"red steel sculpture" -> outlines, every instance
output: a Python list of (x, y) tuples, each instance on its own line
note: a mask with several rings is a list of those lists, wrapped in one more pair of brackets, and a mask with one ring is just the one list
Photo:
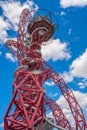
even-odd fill
[(14, 74), (13, 90), (13, 94), (12, 99), (5, 116), (4, 119), (4, 130), (33, 130), (37, 127), (41, 130), (43, 129), (43, 124), (46, 119), (46, 114), (44, 105), (46, 104), (51, 110), (55, 120), (56, 124), (55, 128), (59, 128), (62, 130), (72, 130), (70, 123), (64, 115), (61, 109), (56, 102), (46, 96), (45, 92), (43, 88), (43, 84), (44, 84), (46, 80), (51, 79), (60, 90), (64, 96), (69, 106), (75, 121), (76, 126), (76, 130), (86, 130), (86, 123), (85, 118), (83, 112), (74, 95), (72, 91), (66, 84), (62, 77), (54, 71), (52, 67), (45, 61), (42, 59), (41, 50), (41, 45), (45, 42), (49, 40), (52, 36), (55, 30), (55, 28), (50, 16), (50, 20), (48, 17), (50, 14), (49, 12), (46, 16), (40, 15), (34, 17), (33, 15), (34, 11), (30, 12), (28, 9), (24, 9), (21, 14), (19, 23), (18, 28), (18, 34), (17, 41), (11, 40), (7, 40), (6, 44), (10, 51), (17, 57), (18, 61), (18, 67)]

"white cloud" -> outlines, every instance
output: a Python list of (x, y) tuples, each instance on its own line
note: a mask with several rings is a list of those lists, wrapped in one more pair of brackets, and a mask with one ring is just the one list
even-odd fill
[(64, 70), (63, 74), (60, 74), (66, 82), (69, 82), (73, 81), (73, 77), (74, 78), (72, 74), (69, 72), (65, 72)]
[[(87, 48), (84, 53), (75, 59), (72, 63), (69, 68), (69, 71), (68, 72), (64, 72), (62, 75), (65, 81), (68, 82), (72, 81), (75, 77), (78, 78), (82, 78), (85, 80), (80, 82), (82, 82), (82, 86), (81, 83), (77, 84), (81, 87), (79, 88), (83, 88), (86, 87), (87, 85), (87, 81), (86, 83), (87, 79)], [(84, 84), (84, 87), (83, 86)]]
[[(64, 113), (68, 119), (70, 122), (71, 120), (72, 127), (74, 123), (74, 120), (72, 116), (71, 112), (67, 103), (64, 97), (63, 96), (59, 96), (61, 97), (57, 100), (57, 102), (62, 109)], [(73, 91), (76, 98), (82, 108), (83, 109), (86, 114), (87, 112), (87, 93), (83, 93), (79, 91)], [(86, 116), (85, 115), (85, 117), (86, 117)]]
[(80, 105), (84, 111), (87, 111), (87, 93), (83, 93), (79, 91), (74, 91), (75, 96), (77, 100), (80, 104)]
[(4, 127), (4, 123), (1, 123), (0, 126), (0, 128)]
[(4, 15), (12, 26), (14, 30), (17, 30), (18, 26), (17, 28), (19, 20), (19, 17), (21, 13), (24, 8), (28, 8), (31, 12), (31, 10), (33, 7), (38, 8), (36, 4), (34, 3), (32, 2), (34, 1), (28, 1), (28, 0), (23, 4), (21, 4), (21, 3), (17, 1), (13, 2), (15, 1), (12, 1), (8, 2), (10, 1), (0, 2), (0, 4), (3, 10), (3, 13)]
[[(70, 109), (68, 104), (63, 95), (62, 96), (61, 95), (57, 101), (56, 100), (57, 103), (63, 111), (64, 114), (70, 122), (73, 128), (74, 126), (75, 128), (75, 122)], [(87, 112), (87, 93), (83, 93), (79, 91), (73, 91), (74, 95), (75, 95), (76, 99), (83, 110), (83, 111), (85, 114), (84, 113), (86, 119), (87, 116), (86, 114)], [(48, 111), (50, 112), (46, 115), (49, 117), (53, 117), (52, 114), (52, 112)], [(48, 110), (49, 110), (49, 109), (48, 108)]]
[(85, 79), (81, 80), (83, 81), (78, 82), (78, 86), (82, 89), (85, 89), (83, 88), (87, 87), (87, 80)]
[(8, 36), (7, 32), (6, 32), (9, 27), (9, 23), (4, 21), (4, 18), (0, 16), (0, 40), (1, 42), (5, 42), (5, 41)]
[(60, 3), (61, 7), (65, 8), (70, 7), (82, 7), (87, 6), (87, 0), (60, 0)]
[(13, 62), (16, 62), (17, 60), (15, 56), (14, 56), (10, 53), (6, 53), (6, 59), (8, 59)]
[(86, 48), (85, 52), (73, 61), (70, 67), (71, 74), (76, 77), (82, 78), (86, 78), (87, 80), (87, 50)]
[(49, 82), (47, 81), (46, 80), (45, 85), (46, 85), (50, 87), (50, 86), (54, 86), (55, 85), (54, 82), (50, 81)]
[(0, 33), (1, 31), (0, 36), (0, 40), (1, 42), (5, 42), (9, 36), (8, 37), (8, 33), (7, 30), (12, 31), (12, 30), (17, 31), (18, 27), (19, 17), (21, 13), (24, 8), (28, 8), (29, 10), (33, 9), (37, 9), (38, 8), (36, 4), (32, 1), (30, 0), (29, 2), (28, 0), (22, 4), (21, 4), (20, 0), (19, 2), (17, 1), (12, 1), (14, 0), (9, 1), (5, 0), (7, 1), (0, 1), (0, 8), (3, 10), (2, 15), (1, 17), (0, 15)]
[(65, 42), (62, 43), (59, 39), (53, 40), (53, 39), (49, 41), (48, 41), (46, 45), (44, 45), (41, 47), (42, 55), (45, 60), (49, 60), (52, 59), (53, 61), (66, 59), (67, 60), (71, 57), (70, 53), (67, 47), (67, 43)]

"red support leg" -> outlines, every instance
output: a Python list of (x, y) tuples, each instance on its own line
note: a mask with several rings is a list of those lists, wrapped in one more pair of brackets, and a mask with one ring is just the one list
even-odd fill
[[(8, 110), (5, 117), (5, 130), (6, 130), (13, 129), (11, 130), (18, 129), (23, 129), (28, 128), (26, 129), (31, 129), (33, 130), (33, 127), (39, 123), (40, 123), (40, 122), (43, 118), (44, 112), (43, 97), (44, 93), (41, 86), (40, 86), (38, 82), (32, 73), (30, 73), (27, 71), (23, 72), (25, 71), (20, 70), (20, 71), (16, 73), (19, 73), (19, 76), (15, 77), (15, 84), (14, 82), (15, 86), (14, 87), (16, 88), (16, 92), (14, 92), (14, 94), (13, 98), (11, 102)], [(14, 107), (13, 108), (13, 109), (10, 108)], [(13, 111), (13, 113), (10, 112)], [(14, 108), (14, 112), (13, 110)]]

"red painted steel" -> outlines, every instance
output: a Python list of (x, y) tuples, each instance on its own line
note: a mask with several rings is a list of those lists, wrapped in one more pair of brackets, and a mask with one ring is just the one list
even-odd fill
[[(6, 118), (5, 119), (7, 123), (6, 124), (8, 125), (4, 126), (9, 130), (10, 129), (14, 130), (15, 129), (21, 130), (22, 128), (23, 130), (26, 129), (32, 128), (43, 119), (43, 115), (44, 111), (43, 102), (44, 99), (43, 98), (44, 93), (41, 86), (39, 84), (37, 80), (37, 77), (35, 76), (30, 72), (26, 70), (20, 69), (22, 70), (18, 70), (15, 74), (15, 77), (13, 85), (13, 89), (17, 89), (13, 91), (13, 97), (10, 105), (8, 110), (6, 114)], [(13, 105), (13, 109), (11, 108)], [(12, 113), (10, 113), (11, 111), (12, 109)]]
[[(18, 34), (17, 41), (9, 40), (5, 43), (11, 52), (17, 57), (18, 61), (18, 67), (14, 74), (13, 90), (13, 94), (12, 99), (5, 116), (4, 121), (4, 129), (7, 130), (34, 130), (35, 127), (39, 126), (39, 130), (42, 130), (45, 113), (44, 104), (45, 103), (49, 106), (52, 111), (57, 124), (61, 126), (62, 127), (67, 128), (67, 130), (71, 130), (71, 127), (68, 120), (67, 120), (59, 106), (52, 100), (47, 97), (44, 98), (45, 92), (42, 86), (47, 79), (51, 79), (57, 86), (61, 91), (69, 105), (70, 109), (75, 120), (76, 126), (76, 130), (85, 130), (86, 128), (86, 124), (82, 109), (81, 108), (76, 99), (71, 89), (67, 86), (62, 77), (55, 72), (42, 58), (41, 51), (41, 45), (44, 41), (48, 41), (51, 36), (53, 35), (54, 31), (54, 26), (52, 23), (51, 19), (48, 19), (45, 15), (45, 17), (42, 16), (34, 17), (34, 19), (28, 9), (24, 9), (21, 14), (19, 23), (18, 28)], [(58, 114), (55, 113), (58, 112)]]
[(46, 95), (45, 96), (45, 101), (44, 101), (47, 106), (52, 110), (52, 113), (55, 119), (57, 125), (58, 125), (68, 130), (72, 130), (70, 123), (67, 119), (63, 113), (62, 109), (60, 107), (56, 102)]

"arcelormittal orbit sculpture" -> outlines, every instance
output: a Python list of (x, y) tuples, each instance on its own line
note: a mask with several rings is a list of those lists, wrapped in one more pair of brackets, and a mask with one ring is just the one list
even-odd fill
[[(52, 22), (51, 17), (52, 17), (50, 12), (45, 16), (41, 15), (35, 16), (32, 15), (34, 14), (27, 9), (24, 9), (21, 14), (18, 27), (18, 34), (17, 41), (11, 40), (7, 40), (6, 44), (10, 51), (17, 57), (18, 61), (18, 67), (15, 72), (14, 75), (14, 81), (12, 86), (13, 92), (12, 100), (11, 101), (5, 116), (4, 121), (4, 130), (34, 130), (38, 127), (38, 130), (43, 130), (43, 125), (45, 121), (46, 121), (55, 127), (60, 129), (63, 130), (72, 130), (71, 126), (69, 122), (63, 113), (63, 112), (56, 102), (49, 98), (46, 94), (43, 88), (43, 84), (44, 84), (46, 80), (51, 79), (57, 86), (60, 90), (64, 96), (70, 108), (72, 114), (74, 118), (76, 126), (76, 130), (86, 130), (86, 124), (82, 109), (81, 108), (76, 99), (71, 89), (67, 86), (62, 77), (53, 70), (47, 62), (42, 59), (41, 50), (41, 45), (45, 42), (49, 40), (52, 36), (55, 30), (55, 26)], [(55, 125), (47, 119), (44, 105), (46, 104), (49, 108), (50, 108), (54, 117), (56, 125)]]

